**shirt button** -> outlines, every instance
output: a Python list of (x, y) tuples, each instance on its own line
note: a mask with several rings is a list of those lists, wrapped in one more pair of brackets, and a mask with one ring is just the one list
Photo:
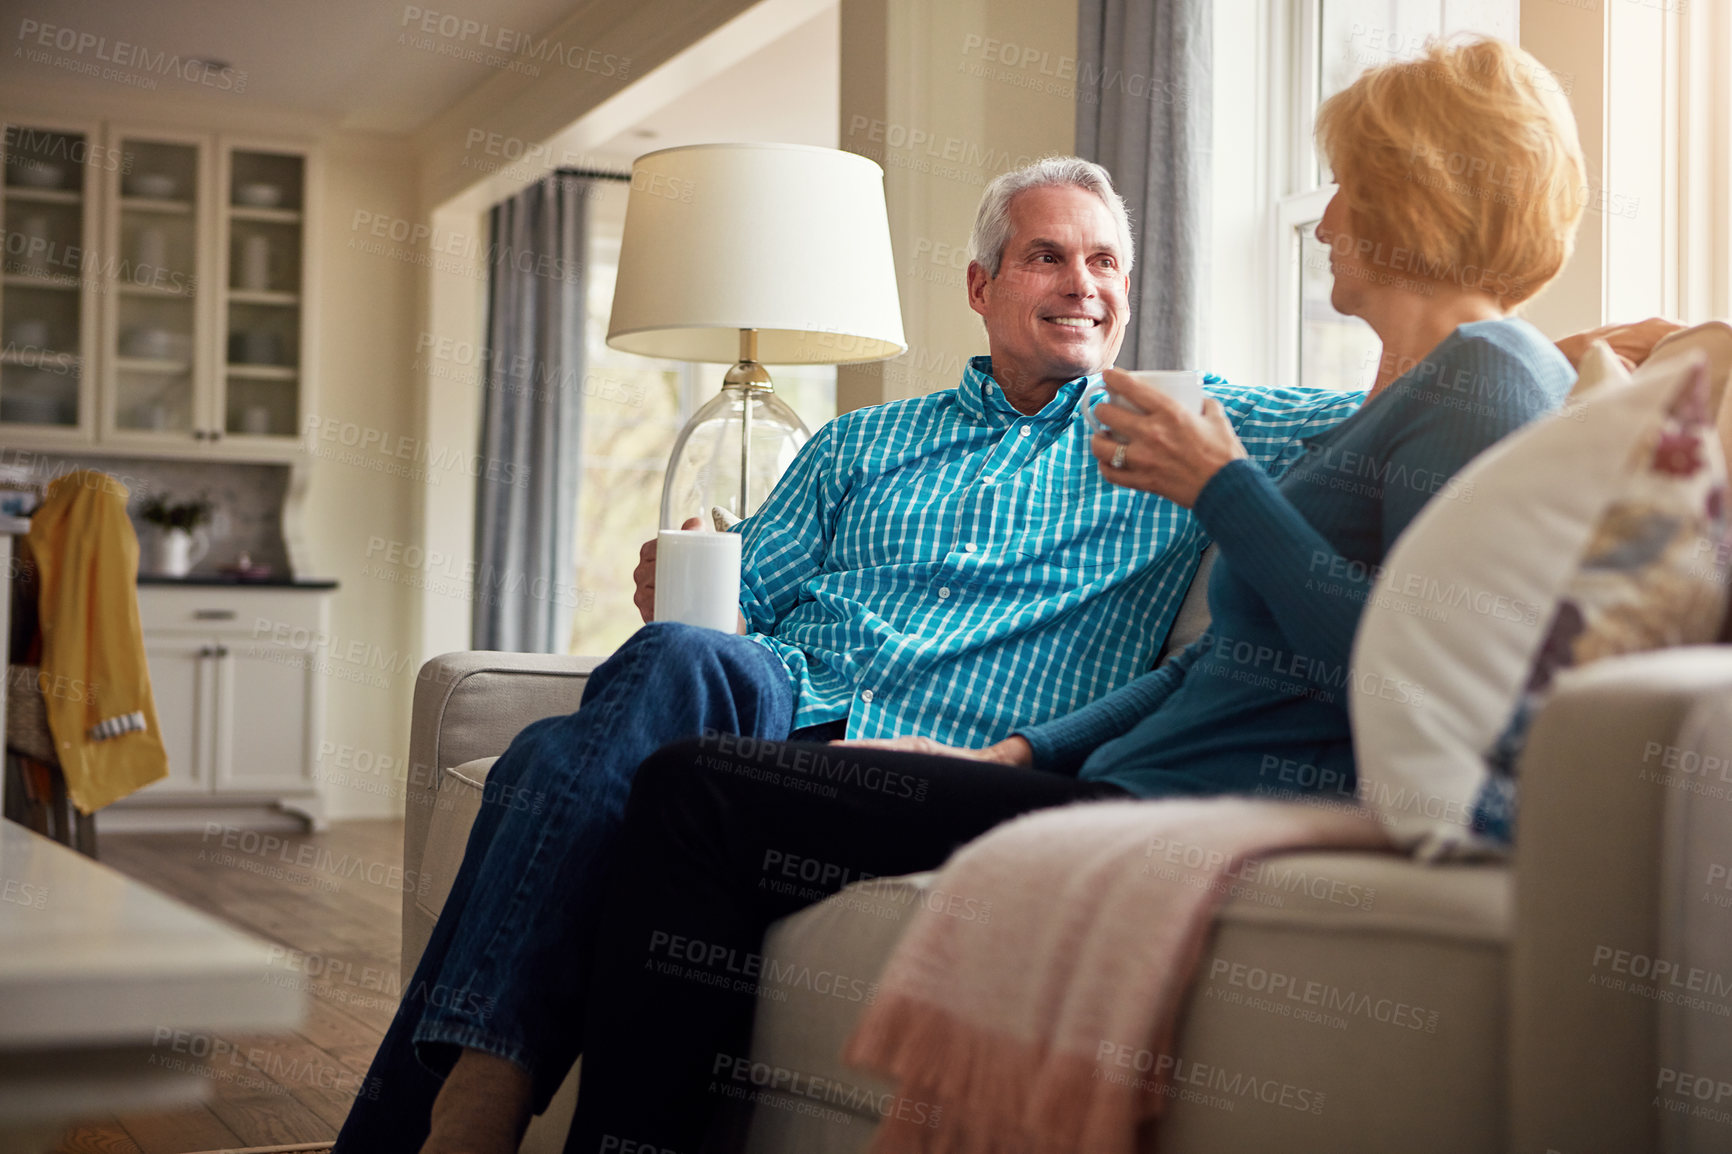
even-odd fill
[(937, 591), (937, 596), (941, 599), (945, 599), (950, 596), (951, 590), (947, 587), (942, 587)]
[(861, 691), (860, 696), (861, 701), (866, 704), (870, 704), (873, 699), (873, 695), (872, 690), (869, 689)]
[(1027, 437), (1031, 435), (1031, 428), (1025, 425), (1020, 428), (1020, 436)]
[(964, 551), (968, 553), (973, 553), (977, 551), (976, 543), (970, 542), (964, 544)]

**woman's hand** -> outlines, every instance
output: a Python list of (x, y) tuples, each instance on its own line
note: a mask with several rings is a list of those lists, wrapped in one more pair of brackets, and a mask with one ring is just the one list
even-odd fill
[(1121, 443), (1105, 433), (1096, 433), (1090, 446), (1106, 479), (1122, 486), (1152, 492), (1190, 509), (1206, 484), (1225, 464), (1248, 455), (1218, 401), (1206, 397), (1202, 413), (1192, 413), (1159, 389), (1138, 381), (1118, 369), (1106, 369), (1102, 375), (1110, 391), (1145, 410), (1140, 415), (1109, 402), (1098, 404), (1093, 411), (1098, 420), (1125, 442), (1122, 467), (1113, 467), (1112, 460)]
[(1033, 749), (1026, 740), (1017, 735), (984, 748), (972, 749), (949, 746), (924, 737), (901, 737), (889, 739), (862, 739), (838, 741), (831, 744), (843, 747), (879, 749), (985, 761), (1002, 764), (1028, 767), (1033, 765)]

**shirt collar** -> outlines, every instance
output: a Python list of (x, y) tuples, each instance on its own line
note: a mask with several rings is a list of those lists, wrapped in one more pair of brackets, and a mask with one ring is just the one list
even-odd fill
[[(990, 356), (976, 356), (969, 360), (957, 391), (960, 406), (964, 413), (977, 420), (1019, 419), (1025, 416), (1009, 403), (992, 375)], [(1075, 410), (1077, 401), (1086, 386), (1100, 378), (1098, 373), (1071, 380), (1061, 386), (1051, 401), (1031, 418), (1038, 421), (1061, 421), (1069, 418)]]

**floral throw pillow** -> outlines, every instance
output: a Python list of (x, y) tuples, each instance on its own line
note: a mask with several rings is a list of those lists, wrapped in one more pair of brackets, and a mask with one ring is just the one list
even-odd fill
[(1560, 595), (1506, 727), (1486, 755), (1490, 771), (1473, 805), (1472, 830), (1483, 837), (1506, 843), (1512, 839), (1517, 797), (1516, 764), (1532, 720), (1550, 695), (1557, 673), (1604, 657), (1715, 640), (1726, 612), (1727, 514), (1727, 466), (1710, 407), (1711, 392), (1706, 368), (1698, 366), (1676, 393), (1660, 424), (1635, 446), (1623, 492), (1603, 509), (1576, 569)]

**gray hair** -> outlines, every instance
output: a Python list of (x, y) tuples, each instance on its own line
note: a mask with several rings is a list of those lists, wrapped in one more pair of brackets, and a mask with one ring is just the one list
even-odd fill
[(1056, 186), (1075, 186), (1099, 196), (1113, 218), (1119, 233), (1123, 271), (1128, 274), (1135, 262), (1131, 229), (1124, 200), (1115, 190), (1109, 173), (1102, 166), (1074, 156), (1047, 157), (1000, 175), (986, 185), (970, 238), (969, 259), (983, 265), (990, 278), (998, 275), (1011, 230), (1010, 205), (1015, 196), (1029, 189)]

